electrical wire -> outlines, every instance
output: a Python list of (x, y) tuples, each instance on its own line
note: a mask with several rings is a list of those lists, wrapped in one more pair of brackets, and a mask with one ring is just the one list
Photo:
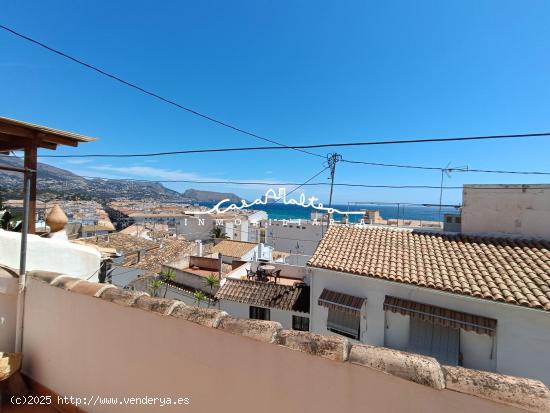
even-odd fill
[(423, 170), (431, 170), (453, 172), (463, 172), (486, 173), (511, 174), (534, 175), (550, 175), (550, 172), (542, 171), (521, 171), (499, 170), (477, 169), (466, 167), (455, 167), (457, 168), (449, 167), (448, 168), (442, 167), (436, 167), (426, 166), (410, 165), (396, 164), (380, 163), (342, 159), (342, 162), (353, 164), (363, 164), (369, 166), (391, 167), (396, 168), (418, 169)]
[[(451, 138), (420, 139), (371, 142), (365, 142), (334, 144), (293, 146), (286, 145), (269, 138), (254, 133), (190, 108), (121, 78), (45, 44), (4, 25), (0, 24), (0, 28), (18, 37), (27, 41), (109, 78), (175, 107), (219, 125), (261, 140), (278, 145), (278, 149), (291, 149), (319, 157), (325, 156), (304, 150), (303, 149), (341, 146), (370, 145), (412, 143), (457, 141), (488, 139), (520, 138), (550, 136), (550, 133), (543, 133), (508, 135), (497, 135)], [(435, 170), (444, 169), (449, 172), (467, 172), (536, 175), (550, 175), (550, 172), (526, 171), (514, 171), (475, 169), (447, 168), (378, 163), (363, 161), (356, 161), (342, 158), (342, 162), (379, 166), (414, 169)], [(125, 157), (171, 155), (189, 153), (197, 153), (242, 150), (237, 148), (229, 148), (218, 150), (203, 150), (164, 152), (152, 154), (135, 154), (111, 155), (103, 154), (81, 155), (43, 155), (42, 157)], [(249, 148), (245, 150), (268, 150), (277, 148), (263, 147), (265, 148)]]
[[(105, 71), (93, 65), (76, 58), (21, 33), (4, 25), (0, 24), (0, 28), (18, 37), (28, 41), (60, 56), (118, 82), (179, 109), (219, 125), (240, 133), (268, 142), (287, 148), (291, 148), (286, 145), (269, 138), (257, 134), (216, 118), (212, 116), (187, 107), (173, 100), (169, 99), (136, 84), (125, 80), (120, 77)], [(295, 150), (314, 156), (324, 158), (323, 155), (295, 148)]]
[[(189, 154), (227, 152), (255, 151), (274, 150), (301, 149), (323, 148), (334, 147), (350, 147), (375, 145), (406, 144), (440, 142), (463, 141), (505, 139), (520, 138), (522, 139), (536, 137), (550, 137), (550, 132), (542, 133), (517, 134), (503, 135), (494, 135), (444, 138), (407, 139), (397, 140), (374, 141), (352, 142), (347, 142), (320, 144), (304, 145), (245, 147), (219, 148), (198, 149), (148, 153), (116, 154), (105, 153), (101, 154), (84, 154), (62, 155), (40, 155), (40, 157), (47, 158), (88, 158), (92, 157), (109, 158), (155, 157), (160, 156)], [(360, 163), (358, 161), (350, 162), (351, 163)], [(446, 168), (435, 168), (439, 170)]]
[[(290, 195), (302, 187), (306, 185), (311, 181), (320, 175), (328, 169), (330, 168), (328, 166), (326, 167), (314, 175), (303, 183), (297, 186), (292, 190), (288, 193), (286, 194), (287, 196)], [(277, 203), (281, 201), (282, 199), (283, 198), (279, 199), (272, 203)]]
[[(298, 185), (298, 188), (307, 186), (330, 186), (330, 182), (310, 182), (314, 177), (304, 183), (288, 182), (273, 182), (251, 181), (232, 181), (228, 180), (224, 181), (188, 180), (152, 180), (125, 178), (115, 179), (86, 176), (82, 176), (83, 178), (104, 180), (106, 181), (115, 180), (128, 181), (142, 183), (185, 183), (208, 184), (249, 185), (278, 186), (293, 186)], [(375, 185), (347, 183), (334, 183), (334, 186), (349, 187), (374, 188), (403, 189), (441, 189), (441, 185)], [(492, 187), (484, 186), (476, 187), (474, 186), (467, 189), (508, 189), (513, 190), (518, 188), (499, 186)], [(532, 184), (541, 189), (550, 189), (550, 185), (538, 184)], [(443, 189), (463, 189), (463, 186), (443, 186)], [(288, 196), (297, 189), (297, 188), (287, 194)], [(317, 174), (318, 175), (326, 170), (326, 168)], [(523, 184), (510, 184), (513, 185), (525, 185)]]
[[(245, 186), (252, 185), (256, 186), (260, 185), (268, 187), (271, 186), (296, 186), (300, 187), (311, 186), (330, 186), (330, 182), (309, 182), (312, 178), (304, 183), (288, 182), (243, 181), (223, 180), (153, 180), (130, 178), (123, 177), (115, 179), (96, 176), (89, 176), (85, 175), (80, 177), (91, 180), (98, 180), (107, 182), (112, 181), (125, 181), (139, 183), (154, 183), (158, 184), (177, 183), (184, 183), (230, 185), (240, 185)], [(426, 189), (463, 190), (464, 186), (453, 186), (427, 185), (378, 185), (345, 183), (334, 183), (334, 186), (340, 187), (363, 188), (400, 189)], [(536, 185), (536, 189), (550, 189), (550, 184), (510, 184), (510, 186), (485, 186), (490, 184), (468, 187), (469, 190), (517, 190), (518, 186), (527, 188), (530, 185)], [(60, 178), (59, 180), (71, 181), (68, 179)], [(43, 180), (39, 176), (38, 181)], [(286, 195), (290, 195), (295, 189)], [(321, 174), (325, 169), (318, 174)]]

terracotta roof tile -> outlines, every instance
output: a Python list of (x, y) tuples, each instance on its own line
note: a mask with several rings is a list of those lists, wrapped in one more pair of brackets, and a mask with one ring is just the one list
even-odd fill
[(216, 294), (216, 299), (225, 299), (238, 302), (266, 307), (277, 308), (282, 310), (302, 312), (309, 312), (309, 287), (304, 285), (302, 286), (292, 286), (255, 281), (227, 278)]
[(211, 253), (217, 254), (221, 253), (225, 256), (240, 258), (246, 254), (251, 250), (256, 247), (257, 244), (248, 242), (231, 240), (222, 240), (211, 249)]
[[(157, 273), (160, 271), (163, 264), (167, 264), (180, 259), (191, 254), (195, 248), (194, 243), (188, 241), (169, 238), (165, 238), (159, 241), (148, 240), (138, 237), (118, 232), (105, 236), (82, 238), (74, 241), (81, 244), (92, 245), (102, 248), (113, 248), (124, 256), (123, 261), (123, 266), (138, 268)], [(139, 261), (136, 251), (143, 251), (145, 254), (140, 254)]]
[(307, 265), (311, 266), (384, 279), (476, 297), (550, 311), (550, 243), (545, 241), (473, 236), (458, 234), (431, 233), (389, 228), (332, 225)]

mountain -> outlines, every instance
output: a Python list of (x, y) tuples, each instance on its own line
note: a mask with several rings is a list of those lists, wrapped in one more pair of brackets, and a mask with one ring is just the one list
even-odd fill
[(242, 198), (232, 193), (224, 193), (209, 191), (205, 191), (193, 189), (187, 189), (183, 194), (184, 198), (192, 199), (199, 202), (218, 202), (224, 199), (229, 199), (233, 203), (239, 203), (242, 199)]
[[(119, 179), (85, 178), (66, 170), (42, 163), (38, 163), (38, 175), (37, 190), (39, 198), (57, 197), (101, 200), (106, 199), (153, 199), (161, 201), (189, 202), (214, 201), (229, 198), (233, 201), (240, 201), (241, 198), (234, 194), (223, 193), (190, 189), (183, 193), (167, 188), (160, 183), (146, 182)], [(0, 196), (5, 199), (22, 197), (23, 182), (22, 173), (0, 170)], [(9, 157), (0, 157), (0, 165), (22, 167), (22, 159)]]

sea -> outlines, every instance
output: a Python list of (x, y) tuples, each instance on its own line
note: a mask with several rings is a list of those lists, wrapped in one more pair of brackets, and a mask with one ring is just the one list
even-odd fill
[[(364, 205), (336, 204), (332, 207), (343, 212), (369, 210), (378, 210), (383, 219), (399, 219), (429, 221), (442, 221), (444, 214), (451, 213), (456, 213), (459, 211), (454, 207), (444, 206), (440, 208), (437, 206), (428, 206), (404, 204), (372, 204)], [(265, 211), (268, 215), (268, 219), (279, 220), (294, 220), (301, 219), (306, 220), (311, 219), (311, 214), (316, 209), (303, 207), (301, 206), (272, 202), (265, 205), (255, 205), (252, 209)], [(349, 217), (349, 222), (358, 222), (363, 216), (351, 214)], [(200, 202), (199, 204), (203, 206), (211, 207), (216, 203), (210, 202)], [(334, 214), (334, 220), (340, 220), (345, 217), (340, 214)]]

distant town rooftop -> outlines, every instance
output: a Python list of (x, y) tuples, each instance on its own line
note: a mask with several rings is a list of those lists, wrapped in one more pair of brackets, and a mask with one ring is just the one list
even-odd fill
[(216, 299), (226, 299), (243, 303), (267, 307), (275, 308), (283, 310), (309, 313), (309, 287), (302, 283), (294, 286), (256, 281), (227, 278), (216, 294)]
[(225, 256), (236, 257), (238, 258), (243, 256), (253, 249), (258, 245), (255, 243), (242, 241), (228, 240), (222, 240), (217, 244), (212, 247), (211, 253), (216, 255), (220, 253)]
[(118, 233), (84, 238), (72, 241), (81, 244), (95, 246), (105, 249), (110, 248), (115, 250), (124, 256), (122, 265), (147, 270), (158, 273), (161, 269), (163, 263), (175, 261), (188, 254), (193, 250), (194, 244), (183, 240), (167, 238), (158, 241), (148, 240), (135, 236)]
[(308, 264), (309, 266), (397, 282), (490, 300), (550, 311), (550, 242), (509, 238), (470, 236), (461, 234), (431, 233), (411, 230), (376, 227), (364, 227), (340, 225), (331, 225)]

